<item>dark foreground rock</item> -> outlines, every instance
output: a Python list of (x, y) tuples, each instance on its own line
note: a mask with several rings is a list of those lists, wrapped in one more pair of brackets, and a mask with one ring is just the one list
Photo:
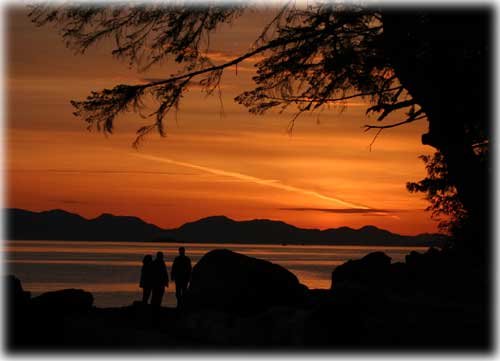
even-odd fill
[[(385, 254), (375, 254), (352, 263), (337, 275), (340, 286), (329, 290), (304, 290), (295, 279), (271, 266), (257, 262), (255, 269), (265, 269), (280, 275), (266, 281), (249, 270), (255, 266), (254, 259), (219, 251), (208, 254), (217, 256), (204, 265), (208, 280), (218, 278), (206, 288), (199, 287), (201, 297), (207, 297), (210, 302), (197, 304), (211, 306), (218, 299), (209, 295), (209, 289), (216, 290), (224, 284), (227, 310), (220, 307), (195, 307), (182, 309), (156, 308), (137, 302), (125, 307), (103, 309), (86, 306), (44, 307), (39, 300), (67, 300), (75, 295), (82, 300), (89, 298), (80, 291), (69, 297), (67, 291), (36, 298), (22, 301), (14, 314), (17, 331), (8, 346), (9, 351), (32, 352), (38, 350), (92, 352), (101, 350), (119, 352), (128, 350), (140, 352), (157, 351), (232, 351), (317, 350), (333, 352), (338, 351), (396, 351), (400, 352), (461, 351), (487, 352), (492, 350), (491, 305), (483, 289), (487, 285), (480, 278), (484, 273), (479, 264), (467, 263), (463, 257), (437, 250), (430, 250), (422, 254), (413, 253), (408, 256), (407, 263), (388, 263)], [(300, 296), (287, 304), (270, 287), (282, 290), (281, 282), (298, 291)], [(242, 291), (242, 285), (256, 279), (261, 280), (266, 288), (256, 288), (257, 294), (244, 293), (249, 302), (234, 294)], [(193, 287), (204, 280), (199, 274), (193, 282)], [(234, 305), (229, 305), (228, 298), (244, 309), (237, 311)], [(275, 305), (265, 304), (265, 300), (276, 300)], [(297, 295), (284, 289), (292, 299)], [(236, 263), (222, 262), (227, 257)], [(264, 289), (272, 295), (259, 294)], [(259, 308), (251, 308), (252, 304), (260, 304)], [(16, 286), (7, 290), (20, 289)]]
[[(14, 291), (17, 296), (13, 297), (9, 294), (8, 315), (9, 332), (7, 332), (7, 344), (10, 349), (51, 349), (58, 348), (62, 350), (71, 347), (74, 343), (68, 341), (73, 335), (69, 332), (68, 321), (76, 317), (86, 317), (93, 309), (93, 297), (91, 293), (76, 289), (68, 289), (44, 293), (37, 297), (31, 298), (28, 292), (24, 292), (24, 297), (19, 297), (22, 287), (19, 281), (19, 286), (7, 288), (8, 292)], [(87, 340), (86, 335), (80, 335), (81, 340)], [(16, 278), (13, 276), (8, 276), (8, 281)]]
[(13, 275), (7, 275), (6, 280), (5, 287), (6, 289), (7, 301), (9, 309), (16, 307), (23, 308), (30, 301), (31, 295), (29, 291), (25, 291), (22, 286), (21, 282), (18, 278)]
[(59, 313), (82, 313), (90, 311), (93, 305), (93, 295), (89, 292), (79, 289), (66, 289), (62, 290), (43, 293), (39, 296), (32, 299), (31, 303), (33, 307), (39, 309), (44, 312), (53, 312), (55, 311)]
[(31, 297), (30, 292), (24, 290), (20, 280), (13, 275), (8, 275), (5, 280), (5, 295), (6, 307), (3, 311), (5, 312), (6, 328), (7, 329), (6, 336), (7, 343), (11, 344), (14, 340), (18, 340), (22, 338), (25, 332), (23, 324), (25, 324), (28, 316), (27, 313)]
[(186, 308), (191, 309), (205, 309), (244, 312), (257, 312), (276, 306), (297, 306), (305, 304), (308, 288), (300, 283), (295, 275), (281, 266), (267, 261), (247, 256), (224, 249), (209, 251), (198, 262), (193, 269), (191, 282), (186, 297)]
[(391, 265), (391, 258), (382, 252), (373, 252), (358, 260), (350, 260), (336, 268), (332, 273), (332, 288), (346, 285), (357, 286), (355, 285), (364, 286), (368, 285), (377, 286), (386, 283), (389, 276)]

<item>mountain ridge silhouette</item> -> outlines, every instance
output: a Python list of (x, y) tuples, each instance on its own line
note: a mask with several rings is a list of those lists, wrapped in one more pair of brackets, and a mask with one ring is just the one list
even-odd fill
[(186, 223), (177, 228), (165, 229), (144, 221), (137, 216), (120, 216), (104, 213), (94, 218), (88, 219), (76, 214), (59, 209), (37, 212), (16, 208), (4, 208), (4, 214), (6, 221), (6, 239), (13, 240), (64, 240), (109, 241), (156, 241), (190, 243), (229, 243), (280, 244), (335, 245), (383, 245), (406, 246), (428, 246), (441, 244), (447, 239), (446, 235), (425, 233), (413, 236), (401, 235), (370, 225), (355, 229), (345, 226), (337, 228), (329, 228), (324, 230), (300, 228), (278, 220), (260, 219), (237, 221), (223, 215), (210, 216)]

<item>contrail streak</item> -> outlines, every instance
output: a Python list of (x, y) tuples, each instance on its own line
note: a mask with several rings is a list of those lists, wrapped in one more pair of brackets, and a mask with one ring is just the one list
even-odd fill
[(226, 171), (218, 169), (206, 167), (190, 163), (178, 161), (172, 159), (143, 154), (131, 153), (134, 155), (146, 159), (169, 164), (172, 164), (198, 170), (211, 174), (235, 178), (241, 180), (250, 182), (274, 188), (293, 192), (311, 196), (328, 201), (334, 202), (349, 207), (359, 209), (370, 209), (369, 207), (345, 201), (341, 199), (324, 195), (315, 191), (305, 189), (284, 184), (274, 180), (267, 180), (239, 173)]

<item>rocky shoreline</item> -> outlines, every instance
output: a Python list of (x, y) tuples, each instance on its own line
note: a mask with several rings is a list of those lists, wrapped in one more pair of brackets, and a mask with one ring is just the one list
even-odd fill
[(486, 352), (492, 348), (489, 282), (484, 265), (472, 262), (464, 263), (460, 254), (431, 248), (425, 253), (411, 252), (404, 263), (391, 263), (389, 257), (378, 251), (360, 259), (346, 262), (332, 273), (332, 289), (310, 289), (300, 284), (295, 276), (281, 266), (226, 250), (215, 250), (207, 253), (195, 266), (184, 309), (163, 307), (156, 309), (137, 301), (127, 307), (109, 308), (94, 308), (92, 294), (83, 290), (65, 290), (50, 292), (34, 297), (22, 289), (21, 282), (11, 275), (7, 280), (7, 350), (18, 353), (40, 351), (117, 352), (179, 351), (194, 352), (201, 350), (230, 351), (251, 350), (260, 351), (315, 350), (363, 352), (371, 350), (390, 351), (454, 351), (465, 350)]

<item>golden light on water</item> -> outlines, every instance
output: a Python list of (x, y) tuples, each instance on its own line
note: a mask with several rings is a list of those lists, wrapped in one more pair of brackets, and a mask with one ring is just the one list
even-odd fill
[[(4, 248), (6, 257), (4, 261), (9, 272), (17, 275), (23, 281), (23, 288), (36, 295), (44, 292), (70, 288), (84, 289), (94, 294), (96, 305), (107, 306), (127, 305), (140, 298), (139, 279), (143, 255), (154, 254), (160, 250), (165, 254), (167, 269), (171, 270), (173, 258), (178, 254), (178, 247), (183, 245), (194, 267), (201, 257), (211, 250), (219, 248), (224, 248), (253, 257), (263, 259), (282, 266), (294, 274), (301, 283), (312, 289), (318, 288), (329, 289), (331, 284), (331, 273), (334, 268), (350, 259), (358, 259), (370, 252), (383, 251), (391, 257), (393, 262), (402, 261), (411, 250), (424, 251), (427, 247), (310, 246), (290, 245), (289, 246), (248, 244), (220, 244), (128, 242), (49, 241), (7, 241)], [(164, 305), (175, 306), (174, 286), (171, 282)]]

